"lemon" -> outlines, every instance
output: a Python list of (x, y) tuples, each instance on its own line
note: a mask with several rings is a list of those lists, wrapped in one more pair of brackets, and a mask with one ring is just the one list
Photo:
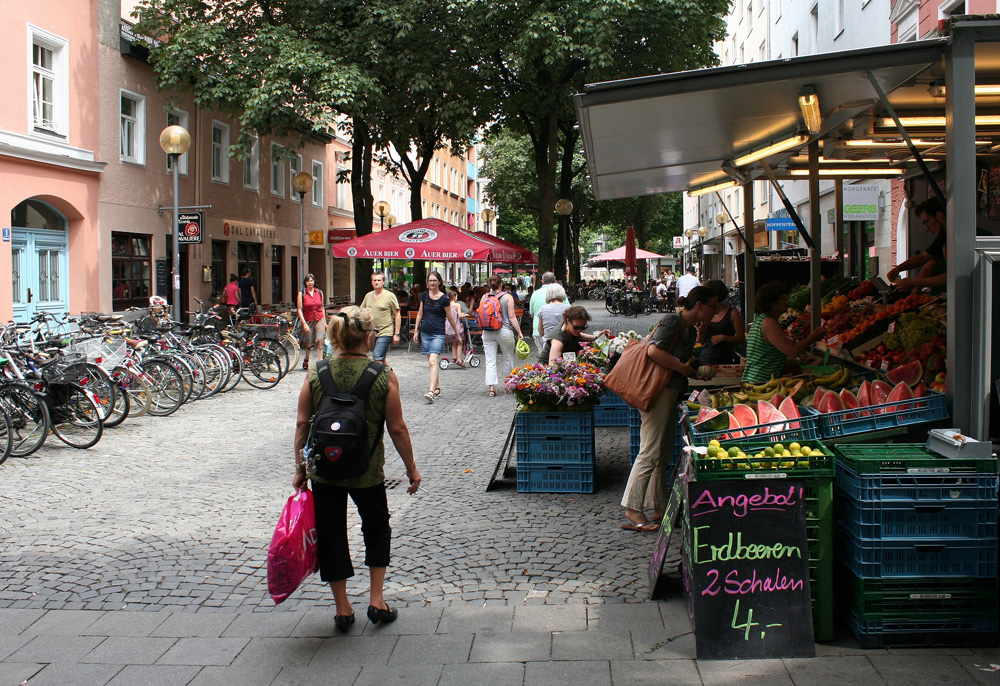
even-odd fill
[(741, 463), (736, 463), (737, 468), (747, 470), (751, 469), (751, 466), (749, 462), (739, 462)]
[(731, 457), (736, 457), (738, 456), (740, 452), (739, 448), (738, 448), (734, 446), (728, 449), (728, 455)]
[(717, 448), (721, 447), (720, 443), (717, 439), (713, 439), (709, 441), (709, 446), (713, 446)]
[(791, 461), (782, 461), (780, 464), (781, 468), (786, 469), (793, 468), (795, 465), (795, 463)]
[(707, 449), (707, 456), (710, 458), (715, 458), (718, 456), (719, 448), (710, 444)]
[(767, 456), (768, 457), (773, 457), (775, 453), (774, 449), (770, 447), (766, 447), (763, 453), (763, 454)]
[(791, 452), (787, 450), (783, 450), (781, 454), (782, 457), (789, 457), (791, 456)]
[(791, 452), (791, 456), (794, 457), (801, 457), (802, 453), (798, 450), (792, 450)]
[(773, 448), (775, 455), (780, 455), (783, 453), (784, 449), (783, 445), (779, 443), (773, 446)]
[(802, 455), (807, 456), (808, 456), (812, 453), (812, 449), (808, 446), (802, 446), (801, 451)]
[(796, 462), (795, 466), (798, 468), (809, 468), (811, 463), (807, 460), (800, 460)]
[(788, 447), (789, 450), (793, 452), (800, 450), (801, 448), (800, 444), (796, 442), (792, 442)]

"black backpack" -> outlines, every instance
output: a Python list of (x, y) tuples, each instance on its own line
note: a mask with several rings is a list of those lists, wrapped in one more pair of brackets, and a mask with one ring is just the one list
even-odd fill
[[(317, 363), (318, 377), (323, 388), (323, 397), (313, 418), (307, 443), (315, 460), (316, 476), (329, 480), (339, 480), (355, 478), (364, 474), (368, 469), (371, 460), (372, 448), (368, 441), (368, 427), (366, 407), (367, 398), (371, 388), (386, 365), (371, 361), (349, 393), (340, 392), (330, 372), (328, 361), (320, 359)], [(376, 441), (382, 440), (382, 425), (380, 425)]]

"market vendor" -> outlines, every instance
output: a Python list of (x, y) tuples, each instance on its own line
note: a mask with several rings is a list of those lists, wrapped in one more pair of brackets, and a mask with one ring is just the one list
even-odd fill
[(747, 334), (747, 358), (742, 380), (749, 383), (758, 384), (768, 381), (773, 377), (780, 376), (789, 358), (797, 357), (807, 350), (813, 343), (823, 338), (826, 330), (822, 327), (813, 330), (804, 340), (796, 342), (789, 339), (779, 324), (778, 319), (788, 308), (788, 298), (785, 285), (780, 283), (770, 283), (757, 290), (755, 301), (756, 314)]
[[(931, 197), (914, 208), (926, 230), (933, 234), (934, 240), (927, 249), (897, 265), (888, 272), (887, 277), (899, 291), (924, 288), (945, 288), (947, 281), (946, 254), (946, 234), (945, 230), (946, 218), (945, 209), (936, 197)], [(917, 277), (899, 278), (901, 272), (920, 267)]]
[(579, 353), (581, 343), (594, 341), (599, 336), (612, 337), (609, 328), (593, 334), (585, 333), (590, 317), (589, 312), (583, 306), (573, 306), (565, 310), (562, 314), (562, 327), (551, 329), (546, 336), (546, 341), (539, 355), (539, 363), (544, 364), (551, 364), (560, 359), (567, 353)]

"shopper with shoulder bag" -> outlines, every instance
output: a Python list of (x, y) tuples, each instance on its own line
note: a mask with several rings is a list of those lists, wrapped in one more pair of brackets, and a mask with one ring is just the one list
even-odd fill
[[(693, 351), (697, 336), (696, 325), (711, 320), (719, 308), (718, 298), (710, 289), (699, 286), (688, 292), (683, 310), (663, 316), (650, 336), (642, 344), (634, 343), (626, 350), (610, 375), (628, 377), (642, 365), (652, 363), (669, 374), (651, 374), (646, 376), (646, 384), (654, 383), (661, 384), (649, 407), (638, 406), (641, 418), (640, 449), (632, 468), (622, 501), (627, 521), (621, 528), (632, 531), (655, 532), (663, 516), (667, 501), (666, 472), (673, 456), (679, 397), (686, 390), (688, 378), (697, 376)], [(646, 516), (644, 509), (652, 509), (653, 523)], [(629, 351), (641, 353), (638, 357)]]

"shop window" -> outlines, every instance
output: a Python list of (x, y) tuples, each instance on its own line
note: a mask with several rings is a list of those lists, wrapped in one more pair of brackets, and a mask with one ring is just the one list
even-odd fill
[(114, 310), (123, 310), (129, 307), (142, 307), (148, 305), (148, 299), (152, 292), (152, 273), (150, 253), (150, 236), (112, 232), (112, 303)]
[(283, 246), (272, 246), (271, 251), (271, 303), (278, 303), (283, 301), (283, 259), (284, 253)]
[(260, 273), (261, 245), (256, 243), (250, 243), (240, 242), (237, 247), (238, 273), (240, 277), (245, 269), (250, 269), (250, 274), (256, 284), (255, 291), (257, 295), (258, 302), (263, 303), (261, 288)]
[(222, 291), (229, 282), (229, 275), (226, 271), (226, 254), (229, 244), (225, 241), (212, 241), (211, 246), (212, 298), (217, 298), (221, 296)]

